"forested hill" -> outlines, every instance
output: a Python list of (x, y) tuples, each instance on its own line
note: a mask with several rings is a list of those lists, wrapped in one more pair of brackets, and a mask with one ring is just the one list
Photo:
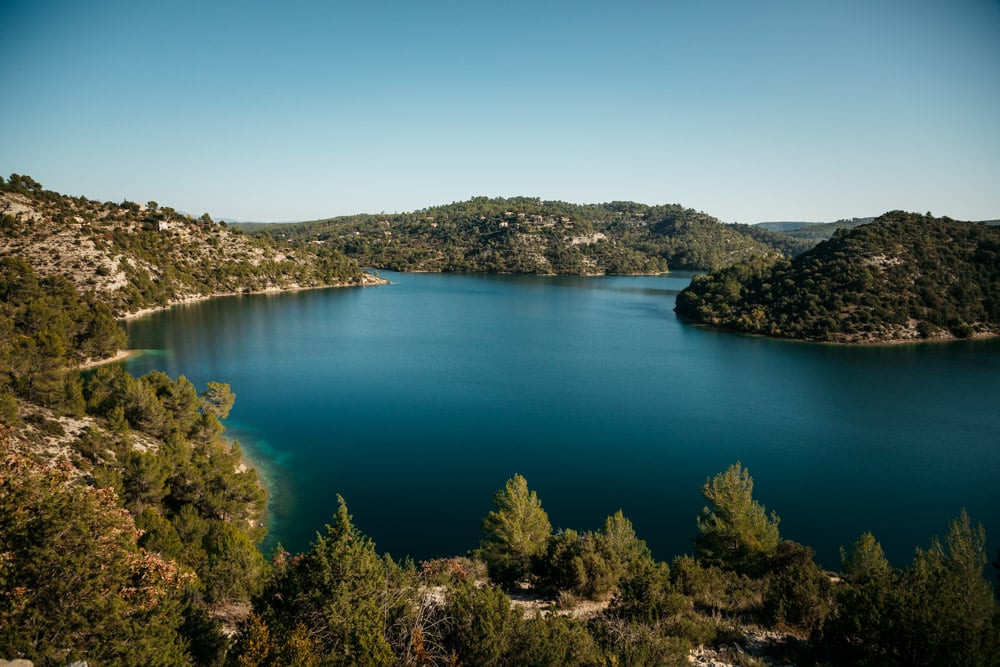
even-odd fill
[(679, 315), (703, 323), (744, 331), (806, 340), (844, 342), (879, 342), (957, 338), (1000, 334), (1000, 227), (893, 211), (864, 226), (837, 231), (832, 239), (791, 260), (753, 259), (696, 279), (678, 296), (676, 310)]
[(81, 197), (75, 198), (48, 191), (30, 177), (14, 174), (8, 179), (0, 179), (0, 257), (16, 257), (32, 266), (39, 276), (63, 275), (83, 293), (93, 292), (98, 300), (109, 305), (116, 316), (148, 308), (210, 295), (329, 285), (359, 284), (372, 278), (337, 250), (320, 246), (292, 248), (266, 237), (251, 237), (212, 220), (208, 213), (196, 219), (150, 201), (146, 206), (134, 202), (102, 203)]
[(852, 228), (860, 225), (872, 223), (875, 217), (856, 218), (844, 219), (833, 222), (820, 223), (802, 222), (766, 222), (758, 223), (756, 227), (779, 233), (785, 236), (813, 245), (825, 240), (829, 240), (837, 230), (845, 228)]
[(487, 272), (588, 275), (657, 273), (677, 269), (712, 270), (755, 256), (790, 255), (807, 248), (809, 244), (749, 225), (727, 225), (708, 215), (676, 205), (650, 206), (629, 202), (583, 205), (525, 197), (509, 198), (479, 198), (404, 214), (360, 215), (284, 225), (256, 225), (247, 228), (283, 239), (302, 240), (340, 250), (363, 266), (407, 271)]

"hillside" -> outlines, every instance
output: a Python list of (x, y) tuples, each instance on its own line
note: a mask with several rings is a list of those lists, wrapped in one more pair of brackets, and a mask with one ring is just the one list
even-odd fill
[(359, 215), (302, 223), (248, 227), (258, 234), (270, 233), (276, 238), (311, 242), (341, 251), (363, 266), (405, 271), (479, 272), (588, 275), (660, 273), (669, 270), (713, 270), (753, 256), (790, 255), (809, 247), (785, 236), (746, 225), (727, 225), (708, 215), (676, 205), (650, 206), (629, 202), (583, 205), (525, 197), (509, 198), (479, 198), (404, 214)]
[(824, 223), (808, 222), (763, 222), (754, 226), (790, 237), (812, 245), (825, 240), (829, 240), (838, 229), (848, 229), (875, 221), (874, 217), (844, 219), (833, 222)]
[(14, 174), (7, 180), (0, 179), (0, 257), (18, 257), (31, 265), (40, 276), (60, 275), (70, 280), (81, 292), (93, 292), (120, 317), (135, 311), (220, 294), (368, 283), (373, 278), (359, 270), (357, 264), (334, 250), (317, 246), (292, 248), (265, 237), (253, 237), (214, 221), (206, 214), (196, 220), (150, 201), (148, 206), (126, 201), (120, 204), (70, 197), (46, 190), (30, 177)]
[[(964, 511), (905, 568), (891, 567), (874, 535), (863, 534), (845, 554), (843, 572), (834, 577), (820, 568), (811, 549), (779, 535), (779, 517), (755, 500), (750, 473), (738, 462), (702, 484), (694, 554), (657, 562), (620, 509), (595, 530), (554, 529), (536, 492), (516, 473), (493, 497), (494, 509), (482, 519), (483, 540), (466, 555), (423, 562), (395, 561), (355, 526), (343, 498), (306, 552), (261, 554), (266, 496), (255, 471), (244, 464), (239, 446), (219, 437), (236, 397), (227, 383), (209, 382), (202, 388), (155, 370), (136, 378), (114, 363), (79, 373), (79, 361), (102, 357), (125, 344), (125, 335), (104, 299), (110, 297), (127, 309), (179, 289), (218, 289), (209, 279), (242, 291), (296, 274), (255, 275), (278, 256), (317, 259), (295, 265), (314, 272), (325, 256), (250, 238), (152, 206), (100, 204), (44, 192), (35, 182), (18, 179), (2, 187), (4, 248), (17, 248), (0, 256), (0, 664), (14, 658), (38, 665), (358, 665), (593, 665), (920, 664), (990, 665), (997, 652), (997, 599), (984, 573), (986, 537)], [(928, 245), (940, 251), (938, 260), (970, 251), (969, 225), (947, 221), (946, 234), (927, 224)], [(106, 260), (154, 273), (157, 280), (118, 283), (101, 268)], [(170, 273), (168, 255), (204, 251), (205, 266)], [(991, 237), (974, 242), (973, 255), (996, 269), (1000, 240)], [(893, 266), (896, 256), (878, 255), (875, 264)], [(755, 260), (763, 266), (789, 261)]]
[(1000, 227), (979, 224), (893, 211), (868, 224), (836, 232), (832, 239), (791, 260), (753, 259), (696, 279), (677, 297), (676, 313), (697, 322), (748, 332), (808, 340), (856, 343), (958, 338), (1000, 334)]
[[(849, 229), (874, 222), (875, 217), (855, 217), (848, 219), (842, 219), (832, 222), (815, 222), (783, 221), (755, 223), (754, 227), (767, 230), (796, 241), (803, 245), (803, 250), (812, 247), (822, 241), (831, 239), (836, 231), (840, 229)], [(1000, 220), (982, 220), (977, 223), (994, 226), (1000, 225)]]

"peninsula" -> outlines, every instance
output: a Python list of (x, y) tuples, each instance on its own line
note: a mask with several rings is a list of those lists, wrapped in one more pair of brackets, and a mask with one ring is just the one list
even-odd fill
[(679, 316), (704, 324), (738, 331), (804, 340), (843, 343), (878, 343), (953, 339), (1000, 335), (1000, 227), (895, 211), (864, 225), (838, 231), (829, 240), (792, 259), (756, 257), (693, 279), (691, 285), (678, 295), (675, 311)]

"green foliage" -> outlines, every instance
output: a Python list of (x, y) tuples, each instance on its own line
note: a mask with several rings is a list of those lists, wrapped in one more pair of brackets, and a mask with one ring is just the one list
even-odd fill
[(0, 655), (26, 657), (42, 665), (63, 665), (78, 659), (113, 665), (188, 665), (185, 644), (179, 630), (183, 620), (182, 597), (185, 580), (174, 564), (141, 550), (136, 543), (135, 528), (130, 516), (119, 508), (112, 492), (85, 487), (72, 479), (66, 469), (38, 467), (11, 450), (6, 433), (0, 446)]
[(447, 650), (456, 655), (461, 663), (486, 667), (510, 664), (509, 657), (520, 633), (523, 622), (520, 613), (512, 608), (509, 598), (500, 590), (491, 586), (477, 586), (470, 582), (457, 584), (450, 592), (444, 611), (446, 622), (443, 643)]
[(545, 551), (551, 531), (551, 525), (536, 493), (529, 490), (526, 479), (518, 473), (494, 494), (494, 509), (483, 519), (482, 528), (485, 534), (480, 547), (481, 555), (488, 565), (491, 577), (505, 584), (512, 584), (530, 574), (536, 561)]
[(656, 563), (649, 561), (635, 571), (621, 582), (619, 594), (613, 599), (610, 609), (612, 615), (632, 621), (641, 621), (656, 623), (670, 619), (680, 613), (687, 605), (686, 601), (676, 594), (670, 578), (670, 569), (664, 562)]
[[(91, 441), (83, 446), (87, 454), (106, 463), (93, 474), (102, 483), (118, 489), (126, 507), (138, 516), (140, 526), (148, 531), (141, 539), (143, 546), (175, 559), (197, 572), (207, 601), (216, 604), (245, 601), (258, 590), (265, 563), (254, 545), (264, 537), (262, 522), (265, 498), (255, 471), (244, 467), (238, 443), (228, 444), (217, 440), (222, 428), (212, 411), (219, 411), (219, 405), (201, 399), (190, 382), (181, 376), (174, 380), (156, 370), (136, 380), (117, 366), (100, 367), (88, 376), (83, 392), (90, 412), (108, 417), (112, 431), (122, 434), (126, 442), (131, 431), (141, 431), (164, 441), (156, 451), (138, 452), (116, 444), (109, 449)], [(233, 403), (227, 385), (212, 382), (210, 386), (226, 409)]]
[[(496, 493), (481, 548), (491, 583), (477, 560), (445, 559), (426, 564), (421, 574), (376, 554), (373, 543), (355, 528), (342, 500), (334, 521), (305, 555), (276, 557), (271, 572), (255, 546), (261, 538), (264, 497), (255, 472), (242, 466), (240, 446), (217, 441), (235, 396), (227, 384), (210, 382), (201, 395), (187, 379), (156, 372), (134, 379), (118, 366), (104, 366), (81, 376), (72, 370), (85, 359), (108, 356), (126, 343), (113, 313), (205, 290), (246, 290), (292, 278), (304, 285), (354, 279), (357, 267), (334, 247), (399, 268), (577, 273), (644, 272), (682, 266), (720, 266), (780, 246), (776, 241), (683, 209), (616, 203), (584, 208), (538, 200), (479, 200), (390, 219), (356, 218), (310, 251), (308, 263), (267, 259), (275, 243), (264, 236), (243, 249), (265, 259), (253, 265), (248, 256), (202, 270), (165, 261), (182, 235), (169, 232), (170, 224), (194, 225), (222, 250), (233, 243), (206, 218), (187, 221), (167, 207), (102, 206), (113, 227), (93, 239), (140, 261), (126, 271), (128, 287), (106, 305), (80, 293), (66, 278), (36, 275), (30, 264), (13, 257), (0, 258), (0, 420), (67, 439), (83, 478), (61, 468), (41, 468), (10, 448), (6, 434), (0, 454), (0, 656), (26, 656), (45, 666), (84, 658), (96, 664), (215, 665), (465, 664), (602, 665), (686, 664), (689, 646), (722, 641), (739, 623), (750, 622), (814, 637), (820, 658), (843, 664), (995, 664), (1000, 636), (996, 598), (983, 576), (986, 537), (963, 514), (904, 571), (892, 569), (873, 536), (864, 535), (843, 558), (844, 578), (836, 586), (818, 569), (808, 548), (779, 539), (777, 519), (752, 498), (753, 482), (739, 463), (706, 482), (695, 557), (657, 564), (620, 510), (598, 532), (552, 531), (547, 514), (520, 474)], [(757, 259), (695, 282), (687, 303), (706, 321), (737, 321), (745, 330), (824, 337), (843, 319), (854, 336), (883, 335), (876, 322), (915, 320), (922, 335), (983, 333), (997, 321), (998, 240), (965, 224), (892, 214), (869, 228), (839, 235), (797, 260)], [(498, 587), (526, 579), (566, 598), (612, 598), (607, 611), (585, 623), (557, 615), (526, 619)], [(97, 215), (87, 202), (71, 203), (24, 176), (0, 184), (61, 214)], [(250, 599), (254, 607), (229, 653), (212, 611), (237, 608)], [(99, 420), (74, 439), (53, 415), (85, 412)], [(763, 293), (806, 315), (799, 325), (764, 300), (742, 307)], [(969, 259), (945, 281), (927, 262), (946, 262)], [(7, 236), (25, 233), (23, 220), (4, 215), (0, 233)], [(910, 282), (920, 296), (904, 296)]]
[(927, 551), (918, 549), (911, 566), (899, 573), (889, 566), (878, 544), (870, 534), (863, 535), (845, 557), (845, 579), (837, 592), (836, 609), (824, 627), (821, 646), (833, 659), (860, 665), (995, 665), (1000, 649), (997, 600), (983, 572), (986, 563), (985, 534), (981, 526), (973, 528), (964, 509), (959, 517), (951, 521), (944, 545), (936, 537)]
[(573, 619), (558, 615), (551, 615), (545, 618), (538, 617), (529, 619), (524, 622), (515, 646), (515, 659), (507, 664), (530, 665), (540, 667), (597, 667), (605, 664), (601, 650), (594, 638), (583, 624)]
[(665, 667), (685, 667), (690, 664), (687, 658), (692, 645), (684, 638), (670, 635), (654, 625), (615, 618), (603, 618), (592, 624), (591, 631), (607, 656), (607, 664), (619, 667), (646, 667), (650, 665)]
[(829, 578), (815, 562), (813, 550), (791, 541), (782, 541), (767, 565), (764, 613), (770, 624), (790, 629), (807, 636), (820, 630), (833, 605), (833, 587)]
[[(64, 272), (63, 282), (75, 281), (79, 289), (99, 291), (107, 312), (118, 316), (147, 307), (159, 307), (195, 295), (241, 293), (302, 286), (357, 285), (366, 281), (357, 264), (335, 249), (302, 243), (295, 247), (276, 243), (269, 236), (249, 237), (213, 222), (207, 213), (196, 219), (151, 201), (145, 211), (137, 203), (106, 204), (47, 191), (26, 176), (17, 176), (0, 185), (0, 192), (14, 192), (27, 200), (25, 204), (35, 213), (30, 226), (16, 216), (3, 216), (0, 233), (16, 247), (22, 247), (28, 238), (40, 251), (23, 253), (48, 271)], [(88, 249), (75, 267), (68, 261), (51, 267), (51, 253), (63, 253), (66, 241), (59, 236), (69, 220), (79, 221), (77, 246)], [(81, 349), (84, 357), (103, 357), (117, 349), (100, 343), (108, 340), (115, 322), (102, 318), (81, 334), (95, 343)], [(80, 269), (83, 261), (95, 266), (88, 278)]]
[(710, 504), (703, 509), (697, 521), (700, 534), (696, 540), (697, 551), (701, 557), (740, 571), (751, 572), (761, 563), (762, 559), (774, 553), (780, 540), (778, 529), (779, 519), (773, 511), (769, 516), (764, 507), (752, 497), (753, 481), (748, 472), (740, 463), (736, 463), (706, 482), (702, 488), (702, 494)]
[(897, 212), (888, 213), (872, 223), (836, 232), (831, 239), (789, 261), (748, 260), (706, 276), (699, 276), (678, 296), (675, 310), (679, 315), (695, 321), (747, 332), (819, 341), (847, 342), (926, 339), (1000, 333), (1000, 227)]
[(149, 551), (158, 553), (165, 558), (173, 560), (183, 560), (185, 555), (185, 547), (175, 527), (155, 509), (147, 506), (136, 519), (136, 527), (143, 532), (138, 541), (138, 545)]
[(207, 390), (202, 393), (202, 411), (219, 419), (225, 419), (228, 415), (235, 401), (235, 394), (231, 392), (230, 385), (211, 381), (207, 383)]
[(576, 595), (592, 599), (603, 598), (610, 594), (617, 584), (617, 577), (610, 564), (601, 552), (599, 543), (600, 537), (595, 533), (580, 534), (570, 528), (557, 533), (550, 538), (546, 555), (539, 567), (542, 584), (563, 591), (569, 591)]
[(803, 247), (786, 237), (745, 225), (725, 225), (705, 214), (676, 205), (650, 206), (629, 202), (583, 205), (526, 198), (479, 198), (404, 214), (352, 216), (308, 223), (269, 226), (255, 232), (301, 242), (317, 242), (342, 252), (364, 266), (397, 270), (553, 274), (649, 274), (674, 269), (714, 269), (756, 255), (787, 253)]
[(11, 393), (3, 390), (0, 394), (0, 425), (13, 426), (17, 426), (20, 420), (19, 415), (20, 409), (16, 397)]
[(834, 659), (845, 664), (870, 665), (889, 664), (896, 660), (892, 640), (900, 607), (900, 574), (890, 566), (879, 544), (871, 533), (865, 533), (853, 545), (849, 552), (842, 550), (844, 581), (836, 588), (836, 605), (823, 630), (822, 647)]
[(540, 578), (543, 585), (591, 599), (604, 599), (615, 591), (622, 577), (651, 559), (648, 548), (643, 541), (638, 539), (631, 523), (620, 510), (606, 519), (603, 531), (580, 534), (573, 530), (561, 531), (550, 537), (546, 554), (539, 566)]
[(853, 544), (850, 553), (841, 548), (842, 573), (852, 582), (861, 583), (889, 578), (893, 571), (884, 553), (880, 544), (870, 532), (866, 532)]
[(276, 657), (298, 649), (318, 657), (322, 665), (390, 665), (393, 661), (393, 653), (386, 636), (389, 627), (401, 611), (389, 593), (390, 563), (376, 555), (374, 544), (354, 527), (343, 499), (339, 498), (339, 508), (332, 524), (327, 525), (325, 535), (319, 535), (307, 553), (277, 565), (274, 575), (254, 602), (255, 617), (242, 632), (232, 656), (233, 664), (272, 664), (250, 661), (255, 654)]
[(928, 551), (918, 550), (913, 563), (903, 575), (901, 590), (901, 617), (894, 637), (901, 659), (911, 665), (939, 665), (943, 664), (988, 665), (998, 654), (996, 627), (997, 604), (991, 588), (983, 576), (983, 569), (987, 561), (985, 554), (985, 533), (982, 527), (973, 528), (964, 509), (960, 516), (950, 523), (944, 546), (936, 537)]
[(217, 521), (209, 523), (209, 528), (203, 540), (204, 547), (207, 558), (207, 564), (200, 577), (204, 586), (206, 599), (211, 603), (249, 600), (260, 588), (266, 568), (264, 559), (247, 533), (241, 530), (231, 523)]
[[(110, 354), (126, 344), (124, 332), (110, 316), (108, 308), (91, 297), (82, 297), (68, 280), (59, 276), (38, 277), (30, 265), (17, 257), (0, 257), (0, 392), (69, 414), (79, 414), (83, 408), (78, 380), (68, 372), (72, 366), (94, 356)], [(7, 414), (12, 415), (13, 404), (7, 399)]]

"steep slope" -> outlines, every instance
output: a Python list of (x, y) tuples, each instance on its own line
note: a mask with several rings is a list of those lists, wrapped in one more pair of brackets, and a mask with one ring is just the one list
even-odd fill
[(110, 305), (116, 316), (211, 295), (334, 285), (365, 284), (373, 279), (340, 253), (325, 247), (290, 247), (275, 243), (266, 236), (252, 237), (212, 221), (207, 214), (197, 220), (151, 202), (146, 206), (130, 202), (115, 204), (70, 197), (47, 191), (30, 177), (15, 175), (0, 183), (0, 257), (19, 257), (31, 265), (40, 276), (63, 275), (84, 292), (94, 292), (99, 300)]
[[(752, 256), (790, 254), (800, 249), (790, 238), (745, 225), (725, 225), (708, 215), (675, 205), (654, 207), (629, 202), (583, 205), (525, 197), (508, 198), (479, 198), (404, 214), (350, 216), (306, 223), (267, 226), (266, 230), (278, 238), (313, 241), (344, 252), (362, 265), (404, 271), (487, 272), (584, 275), (661, 273), (669, 269), (715, 269)], [(262, 226), (251, 227), (260, 233)]]
[(677, 298), (676, 313), (695, 321), (736, 330), (815, 341), (876, 342), (958, 338), (1000, 334), (1000, 231), (997, 227), (893, 211), (870, 224), (836, 232), (832, 239), (793, 259), (773, 261), (753, 260), (696, 279)]

